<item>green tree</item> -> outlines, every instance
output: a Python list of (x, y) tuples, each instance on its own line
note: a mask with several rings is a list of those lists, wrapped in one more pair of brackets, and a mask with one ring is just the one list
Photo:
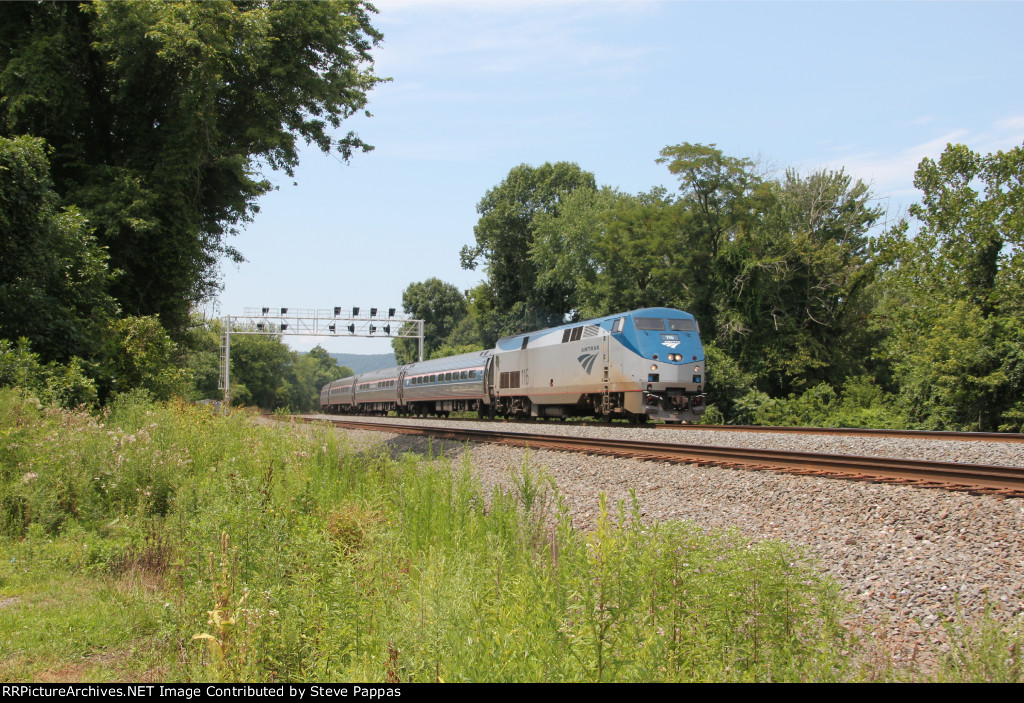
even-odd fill
[(983, 156), (964, 146), (949, 144), (938, 160), (924, 159), (916, 172), (915, 183), (923, 192), (921, 203), (910, 209), (919, 229), (914, 234), (906, 221), (885, 234), (877, 245), (879, 260), (883, 262), (882, 297), (876, 318), (888, 335), (883, 348), (893, 366), (893, 379), (899, 385), (902, 409), (916, 426), (932, 429), (1020, 430), (1024, 419), (1024, 284), (1024, 146)]
[(538, 267), (530, 255), (535, 235), (535, 218), (542, 213), (557, 215), (565, 198), (576, 189), (596, 189), (595, 177), (574, 163), (560, 162), (536, 167), (522, 164), (512, 169), (500, 184), (486, 193), (476, 207), (480, 217), (474, 229), (476, 246), (465, 246), (461, 251), (462, 268), (473, 270), (482, 262), (485, 266), (488, 304), (475, 307), (475, 313), (490, 316), (481, 322), (484, 328), (496, 326), (501, 334), (560, 323), (571, 309), (568, 297), (571, 283), (560, 286), (549, 280), (543, 288), (537, 288)]
[(44, 365), (40, 362), (39, 355), (31, 351), (28, 341), (24, 336), (15, 344), (5, 339), (0, 339), (0, 387), (14, 386), (34, 394), (40, 401), (70, 408), (81, 406), (92, 406), (98, 399), (97, 383), (86, 374), (85, 363), (77, 357), (73, 357), (65, 364), (53, 362)]
[[(421, 282), (411, 283), (402, 294), (403, 311), (412, 318), (424, 320), (424, 359), (431, 358), (433, 351), (449, 342), (449, 337), (459, 328), (461, 339), (465, 339), (467, 332), (464, 325), (461, 329), (460, 324), (468, 317), (468, 308), (465, 298), (458, 288), (435, 277)], [(392, 344), (398, 364), (405, 364), (418, 360), (418, 340), (411, 338), (394, 338)], [(472, 340), (468, 342), (459, 342), (473, 344)]]
[(189, 370), (181, 366), (181, 353), (177, 344), (171, 340), (156, 318), (149, 317), (128, 317), (114, 320), (106, 332), (100, 365), (101, 387), (101, 400), (105, 400), (111, 393), (121, 393), (136, 389), (145, 389), (157, 400), (167, 400), (174, 396), (186, 396), (192, 383)]
[(689, 310), (702, 322), (710, 335), (717, 333), (715, 310), (720, 284), (716, 262), (720, 251), (743, 224), (750, 224), (755, 218), (756, 202), (754, 195), (762, 180), (755, 172), (755, 163), (748, 159), (727, 156), (713, 144), (707, 145), (684, 142), (661, 150), (658, 161), (680, 180), (680, 191), (691, 215), (686, 234), (688, 248), (693, 302)]
[(577, 190), (565, 198), (557, 217), (545, 214), (539, 215), (536, 221), (537, 234), (531, 254), (540, 269), (537, 286), (542, 287), (553, 281), (570, 285), (567, 299), (578, 317), (593, 317), (642, 307), (666, 305), (689, 310), (694, 303), (692, 251), (687, 245), (691, 217), (687, 205), (658, 187), (634, 196), (605, 187), (598, 191)]
[(867, 321), (871, 309), (863, 297), (875, 271), (870, 258), (868, 232), (881, 216), (882, 209), (872, 206), (869, 187), (841, 171), (820, 171), (805, 177), (789, 170), (782, 181), (763, 181), (755, 200), (757, 218), (741, 224), (721, 247), (715, 266), (719, 292), (714, 304), (718, 341), (742, 367), (756, 373), (758, 389), (776, 397), (826, 381), (839, 387), (848, 375), (864, 372), (864, 364), (876, 339), (870, 333)]
[(339, 365), (324, 348), (318, 345), (305, 354), (292, 354), (291, 362), (285, 370), (283, 385), (283, 398), (279, 399), (278, 405), (285, 405), (295, 412), (308, 412), (318, 408), (320, 393), (323, 386), (330, 382), (344, 377), (353, 375), (351, 369)]
[(220, 385), (223, 372), (221, 368), (221, 351), (224, 340), (223, 322), (217, 318), (206, 319), (197, 313), (192, 313), (191, 324), (182, 343), (186, 367), (192, 378), (191, 392), (187, 396), (189, 400), (216, 399), (223, 397)]
[(52, 160), (55, 189), (64, 202), (77, 205), (93, 226), (99, 243), (109, 249), (111, 268), (120, 272), (111, 290), (126, 313), (158, 316), (170, 330), (185, 330), (191, 306), (216, 289), (216, 267), (221, 256), (241, 260), (227, 238), (255, 215), (257, 198), (272, 187), (260, 172), (265, 167), (293, 173), (301, 141), (349, 159), (356, 151), (371, 149), (352, 132), (337, 139), (332, 133), (345, 119), (365, 108), (368, 92), (382, 80), (373, 74), (370, 51), (382, 38), (370, 22), (374, 7), (364, 2), (222, 2), (0, 3), (0, 135), (29, 134), (45, 138), (54, 150)]
[(106, 266), (107, 253), (97, 245), (80, 213), (75, 207), (60, 209), (50, 176), (44, 141), (30, 137), (0, 138), (0, 336), (9, 339), (27, 338), (35, 351), (48, 361), (67, 361), (71, 356), (90, 357), (98, 350), (103, 328), (116, 312), (116, 305), (106, 291), (109, 279)]
[(231, 338), (231, 402), (235, 405), (250, 405), (266, 410), (271, 410), (288, 403), (288, 395), (285, 388), (285, 376), (294, 355), (278, 336), (258, 334), (233, 334)]
[(565, 300), (565, 307), (573, 319), (603, 314), (608, 304), (595, 288), (601, 274), (606, 273), (606, 269), (598, 259), (598, 246), (605, 232), (609, 212), (622, 195), (609, 187), (599, 189), (579, 188), (561, 198), (558, 213), (540, 212), (534, 218), (534, 236), (529, 255), (537, 270), (536, 288), (551, 299), (561, 292)]
[[(620, 195), (606, 213), (602, 235), (594, 249), (599, 275), (587, 298), (590, 308), (603, 314), (644, 307), (666, 306), (692, 311), (698, 308), (698, 274), (694, 267), (695, 250), (691, 246), (692, 216), (686, 203), (670, 196), (661, 188), (653, 188), (648, 192), (635, 195)], [(710, 320), (701, 318), (700, 325), (709, 324)]]

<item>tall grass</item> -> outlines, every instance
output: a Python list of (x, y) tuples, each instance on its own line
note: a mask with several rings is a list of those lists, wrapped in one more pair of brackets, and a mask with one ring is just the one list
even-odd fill
[[(485, 494), (469, 466), (355, 450), (330, 429), (255, 425), (248, 417), (217, 417), (200, 407), (152, 404), (144, 396), (122, 396), (100, 417), (49, 409), (14, 391), (0, 391), (0, 656), (0, 679), (299, 681), (821, 681), (857, 678), (856, 646), (840, 625), (844, 606), (836, 588), (781, 543), (752, 543), (731, 532), (707, 534), (686, 523), (645, 524), (636, 503), (611, 505), (602, 497), (596, 529), (586, 533), (574, 530), (551, 482), (526, 464), (513, 470), (513, 489)], [(30, 622), (77, 633), (56, 649), (46, 637), (28, 634)], [(971, 664), (960, 679), (988, 669)]]

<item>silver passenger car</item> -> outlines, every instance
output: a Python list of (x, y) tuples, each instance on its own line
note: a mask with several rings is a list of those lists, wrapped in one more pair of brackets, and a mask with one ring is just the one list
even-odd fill
[(483, 411), (486, 406), (488, 396), (487, 373), (493, 351), (488, 350), (410, 364), (402, 368), (402, 384), (399, 405), (406, 413), (417, 415), (435, 414), (446, 415), (453, 411)]

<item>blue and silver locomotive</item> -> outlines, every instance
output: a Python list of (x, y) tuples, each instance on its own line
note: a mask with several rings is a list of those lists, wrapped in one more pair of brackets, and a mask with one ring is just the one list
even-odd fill
[(348, 412), (382, 414), (392, 411), (406, 415), (447, 415), (453, 411), (476, 411), (480, 416), (527, 417), (595, 416), (608, 419), (622, 417), (641, 422), (652, 419), (673, 423), (696, 421), (705, 410), (705, 358), (696, 321), (691, 314), (670, 308), (649, 308), (502, 338), (494, 349), (389, 368), (334, 381), (322, 388), (320, 405), (323, 412)]

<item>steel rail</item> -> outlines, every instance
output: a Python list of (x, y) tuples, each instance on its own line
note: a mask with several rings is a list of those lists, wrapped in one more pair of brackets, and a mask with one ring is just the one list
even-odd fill
[(295, 418), (307, 422), (328, 422), (338, 427), (436, 437), (453, 440), (491, 443), (679, 463), (692, 463), (750, 469), (763, 469), (810, 475), (879, 482), (899, 483), (994, 494), (1010, 497), (1024, 497), (1024, 467), (1020, 467), (819, 453), (695, 445), (629, 440), (619, 440), (442, 427), (299, 417)]
[[(1006, 442), (1024, 442), (1024, 433), (878, 429), (868, 428), (835, 428), (772, 426), (670, 424), (664, 423), (626, 424), (603, 421), (588, 420), (562, 421), (557, 424), (563, 426), (627, 427), (642, 429), (688, 430), (720, 432), (729, 431), (760, 433), (783, 433), (834, 436), (882, 437), (887, 438)], [(483, 419), (476, 417), (452, 418), (453, 421), (478, 423), (513, 423), (534, 424), (541, 427), (554, 418)], [(429, 422), (448, 418), (418, 417), (414, 419)]]
[(1024, 442), (1024, 434), (1020, 433), (940, 431), (855, 428), (833, 428), (727, 425), (677, 425), (659, 424), (654, 426), (662, 429), (679, 430), (694, 430), (762, 432), (813, 434), (835, 436), (862, 436), (919, 439), (937, 439), (973, 441)]

